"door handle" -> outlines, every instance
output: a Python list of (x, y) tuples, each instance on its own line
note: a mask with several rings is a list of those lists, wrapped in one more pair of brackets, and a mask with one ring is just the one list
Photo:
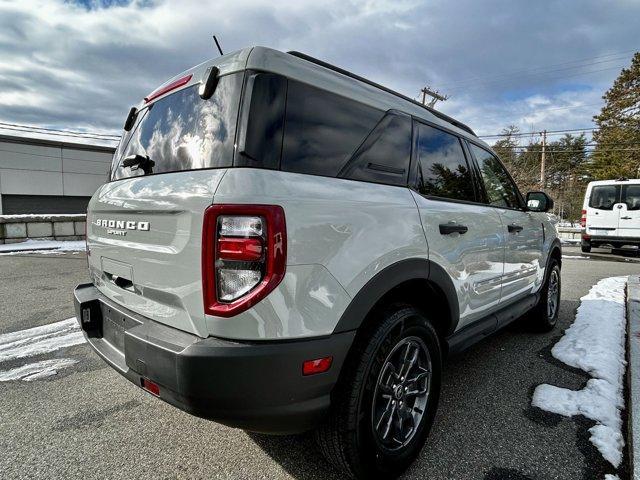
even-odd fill
[(446, 224), (439, 224), (439, 230), (441, 234), (446, 235), (456, 233), (463, 234), (468, 231), (468, 226), (458, 224), (454, 222), (450, 222)]
[(632, 219), (632, 217), (626, 216), (622, 217), (619, 218), (626, 220), (631, 219)]
[(523, 227), (515, 224), (512, 224), (508, 225), (508, 232), (513, 233), (517, 233), (523, 230)]

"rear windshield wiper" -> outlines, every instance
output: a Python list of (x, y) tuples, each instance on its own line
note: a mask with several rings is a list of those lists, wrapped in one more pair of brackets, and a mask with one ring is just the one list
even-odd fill
[(142, 169), (145, 175), (151, 174), (156, 163), (148, 157), (150, 156), (145, 156), (137, 154), (125, 157), (122, 163), (122, 166), (131, 168), (133, 170)]

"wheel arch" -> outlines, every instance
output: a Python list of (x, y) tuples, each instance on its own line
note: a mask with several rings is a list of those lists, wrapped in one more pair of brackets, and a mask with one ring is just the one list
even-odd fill
[(407, 259), (388, 266), (377, 274), (364, 285), (352, 300), (335, 327), (334, 333), (359, 329), (368, 319), (372, 318), (371, 313), (382, 307), (391, 303), (407, 303), (431, 314), (431, 319), (439, 335), (444, 338), (455, 331), (459, 318), (459, 307), (457, 294), (453, 283), (444, 269), (435, 262), (425, 259)]

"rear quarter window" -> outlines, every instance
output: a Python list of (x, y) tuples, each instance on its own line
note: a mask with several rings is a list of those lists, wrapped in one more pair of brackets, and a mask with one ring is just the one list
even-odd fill
[(347, 164), (343, 167), (339, 175), (343, 178), (402, 186), (406, 186), (410, 163), (412, 134), (412, 124), (411, 117), (405, 114), (389, 113), (377, 125)]
[(281, 165), (281, 170), (285, 171), (336, 177), (347, 161), (382, 117), (384, 112), (350, 99), (289, 79), (288, 86), (284, 138)]

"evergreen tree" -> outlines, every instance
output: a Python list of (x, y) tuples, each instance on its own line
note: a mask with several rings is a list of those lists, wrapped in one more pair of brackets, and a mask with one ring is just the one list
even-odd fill
[(591, 172), (595, 179), (613, 179), (622, 177), (633, 178), (640, 178), (640, 51), (634, 55), (630, 68), (623, 69), (611, 88), (605, 94), (603, 98), (606, 102), (599, 115), (595, 116), (594, 120), (599, 129), (594, 134), (594, 139), (597, 143), (593, 158)]

